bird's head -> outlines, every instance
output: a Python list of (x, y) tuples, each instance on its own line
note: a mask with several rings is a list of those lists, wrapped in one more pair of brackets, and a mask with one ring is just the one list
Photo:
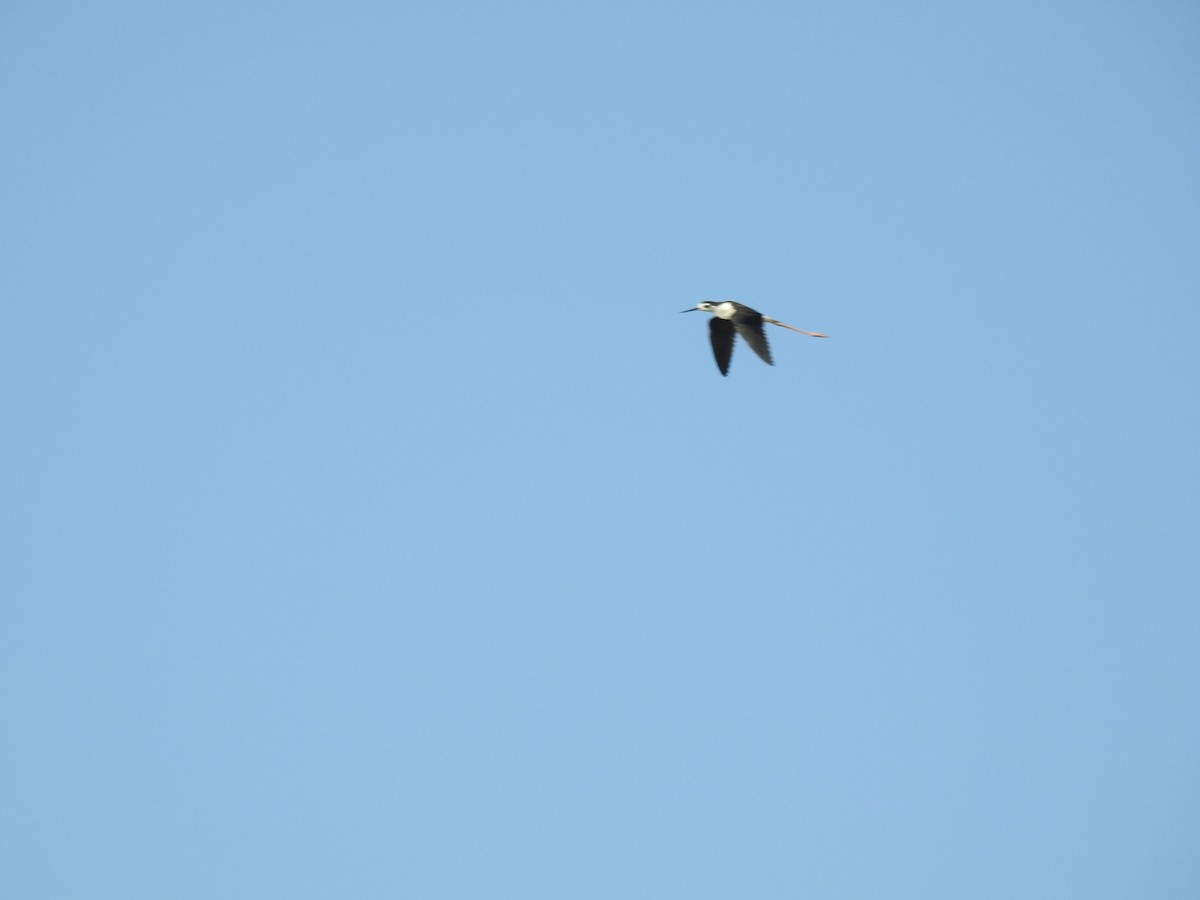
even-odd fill
[(694, 307), (682, 311), (680, 312), (701, 311), (706, 311), (711, 312), (715, 311), (716, 304), (709, 301), (702, 301)]

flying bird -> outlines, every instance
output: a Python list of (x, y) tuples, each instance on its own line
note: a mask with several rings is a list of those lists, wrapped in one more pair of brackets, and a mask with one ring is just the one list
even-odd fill
[(713, 318), (709, 320), (710, 336), (716, 362), (723, 376), (728, 374), (736, 333), (740, 335), (766, 364), (773, 364), (763, 324), (769, 323), (817, 338), (827, 338), (825, 334), (799, 329), (762, 314), (746, 305), (732, 301), (709, 302), (704, 301), (682, 312), (703, 311), (712, 313)]

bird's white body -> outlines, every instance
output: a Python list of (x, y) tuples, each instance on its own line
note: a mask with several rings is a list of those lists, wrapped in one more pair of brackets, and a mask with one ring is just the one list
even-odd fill
[(698, 304), (698, 309), (710, 312), (718, 318), (725, 320), (731, 320), (737, 314), (737, 306), (732, 302), (728, 301), (714, 302), (705, 301)]

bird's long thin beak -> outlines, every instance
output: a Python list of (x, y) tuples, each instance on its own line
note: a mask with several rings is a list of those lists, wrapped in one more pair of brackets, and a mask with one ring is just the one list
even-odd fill
[(692, 311), (696, 311), (699, 309), (696, 307), (691, 307), (693, 308), (686, 309), (682, 311), (683, 313)]

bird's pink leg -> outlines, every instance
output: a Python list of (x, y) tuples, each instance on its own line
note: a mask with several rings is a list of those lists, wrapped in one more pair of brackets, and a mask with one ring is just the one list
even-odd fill
[(828, 334), (812, 332), (797, 328), (775, 320), (770, 320), (771, 323), (806, 335), (818, 338), (827, 338)]

